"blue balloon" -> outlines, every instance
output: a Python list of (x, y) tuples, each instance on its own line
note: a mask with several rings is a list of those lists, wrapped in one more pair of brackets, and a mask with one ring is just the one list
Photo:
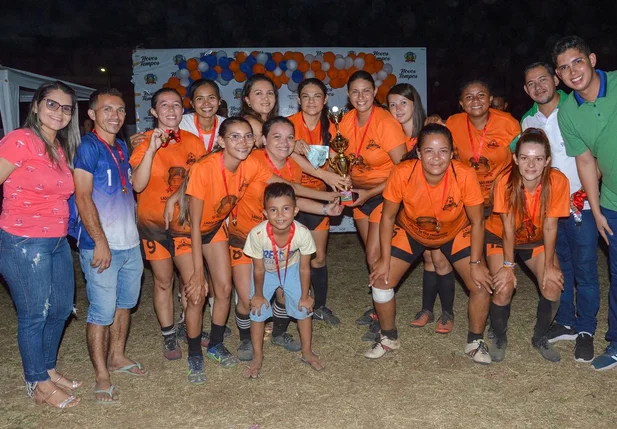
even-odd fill
[(217, 77), (217, 73), (214, 69), (210, 69), (205, 72), (205, 74), (206, 78), (211, 80), (215, 80)]
[(274, 71), (274, 70), (276, 67), (276, 63), (274, 60), (270, 59), (267, 62), (266, 60), (265, 66), (266, 70), (270, 71)]
[(287, 60), (281, 60), (279, 64), (279, 68), (280, 67), (282, 71), (286, 71), (287, 69)]
[(211, 54), (210, 54), (205, 57), (205, 62), (212, 68), (216, 66), (217, 64), (217, 59), (215, 55)]
[(251, 68), (249, 71), (245, 73), (248, 79), (249, 78), (252, 76), (253, 76), (254, 73), (253, 72)]
[(250, 55), (246, 58), (245, 62), (249, 64), (251, 67), (257, 63), (257, 59), (254, 56)]
[(246, 74), (250, 72), (252, 70), (252, 66), (248, 63), (247, 62), (243, 62), (240, 66), (240, 70), (244, 73)]
[(227, 57), (221, 57), (220, 59), (219, 57), (218, 64), (223, 68), (229, 68), (230, 59)]
[(178, 63), (178, 68), (181, 69), (186, 69), (187, 67), (187, 61), (185, 60), (183, 60)]
[(233, 78), (234, 76), (232, 71), (228, 69), (224, 69), (223, 71), (222, 69), (221, 76), (223, 80), (229, 81), (233, 80)]
[(298, 83), (302, 82), (303, 78), (303, 74), (301, 71), (297, 70), (295, 70), (292, 74), (292, 80), (297, 83)]
[(272, 54), (270, 53), (266, 53), (269, 61), (270, 60), (272, 59)]
[(204, 55), (205, 56), (201, 56), (199, 60), (201, 62), (206, 62), (206, 56)]

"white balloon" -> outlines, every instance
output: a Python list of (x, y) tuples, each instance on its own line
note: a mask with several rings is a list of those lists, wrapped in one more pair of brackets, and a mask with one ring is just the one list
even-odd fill
[(305, 79), (314, 78), (315, 76), (315, 75), (314, 71), (310, 70), (309, 70), (305, 73), (304, 78)]
[(388, 75), (388, 73), (382, 69), (383, 70), (378, 71), (377, 74), (377, 79), (380, 80), (385, 80)]
[(348, 69), (352, 67), (353, 65), (353, 59), (350, 57), (346, 57), (345, 60), (345, 69)]
[(331, 65), (330, 63), (324, 62), (323, 62), (321, 67), (323, 71), (328, 71), (330, 69)]
[(375, 85), (376, 87), (380, 87), (382, 85), (383, 81), (381, 80), (375, 80)]
[(177, 74), (180, 79), (187, 79), (190, 75), (190, 71), (187, 69), (180, 69)]
[(187, 79), (189, 78), (184, 78), (180, 80), (180, 85), (184, 87), (188, 87), (190, 84), (189, 80)]
[(288, 70), (285, 71), (285, 75), (289, 78), (291, 79), (291, 77), (293, 73), (293, 71), (288, 69)]
[(377, 80), (377, 73), (372, 73), (371, 77), (372, 75), (373, 80)]
[(293, 80), (289, 80), (287, 86), (288, 84), (288, 89), (293, 92), (296, 92), (298, 88), (298, 83), (294, 82)]
[(336, 58), (343, 58), (345, 57), (341, 54), (336, 54)]
[(345, 68), (345, 59), (343, 58), (336, 58), (334, 62), (334, 67), (340, 70)]
[(358, 57), (353, 61), (353, 65), (359, 70), (362, 70), (365, 64), (365, 62), (364, 58)]
[(317, 55), (314, 59), (320, 62), (321, 63), (323, 63), (324, 59), (323, 60), (323, 55)]
[(229, 81), (224, 80), (222, 77), (222, 75), (219, 75), (217, 79), (217, 82), (223, 86), (225, 86), (229, 84)]
[(217, 50), (216, 57), (218, 59), (219, 59), (223, 57), (227, 57), (228, 56), (226, 52), (222, 50), (218, 51)]
[(328, 85), (330, 81), (330, 78), (327, 74), (323, 80), (322, 80), (325, 85)]
[(261, 52), (261, 53), (258, 54), (256, 60), (257, 58), (257, 63), (262, 64), (262, 65), (266, 63), (268, 59), (268, 57), (266, 53)]
[(306, 54), (304, 58), (307, 62), (311, 63), (315, 58), (312, 54)]
[(283, 72), (280, 67), (276, 67), (274, 71), (273, 72), (274, 75), (277, 76), (281, 76)]
[(297, 70), (298, 64), (295, 59), (291, 59), (287, 61), (287, 69), (293, 71)]
[(388, 63), (385, 63), (382, 69), (384, 71), (388, 74), (392, 73), (393, 69), (392, 65)]
[(198, 65), (198, 69), (200, 72), (204, 72), (208, 70), (209, 69), (209, 65), (205, 62), (200, 62)]

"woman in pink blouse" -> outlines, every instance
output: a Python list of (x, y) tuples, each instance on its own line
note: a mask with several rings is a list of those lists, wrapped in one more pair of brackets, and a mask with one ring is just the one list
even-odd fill
[(18, 343), (23, 365), (27, 392), (38, 404), (46, 403), (55, 408), (68, 408), (79, 404), (80, 399), (74, 396), (74, 390), (81, 386), (80, 382), (68, 379), (56, 371), (57, 352), (66, 321), (71, 313), (74, 294), (74, 277), (72, 256), (66, 239), (69, 215), (68, 199), (74, 191), (72, 172), (72, 160), (80, 140), (77, 110), (77, 98), (73, 90), (61, 82), (46, 82), (34, 94), (24, 126), (10, 133), (0, 141), (0, 184), (4, 184), (4, 196), (0, 222), (0, 272), (8, 284), (17, 311), (18, 325)]

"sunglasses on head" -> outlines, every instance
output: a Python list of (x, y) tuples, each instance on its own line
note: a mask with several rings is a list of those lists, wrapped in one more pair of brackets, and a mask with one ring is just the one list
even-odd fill
[(51, 99), (45, 99), (46, 105), (49, 110), (56, 111), (60, 108), (62, 108), (62, 112), (67, 115), (72, 115), (74, 108), (72, 105), (62, 105), (59, 103)]

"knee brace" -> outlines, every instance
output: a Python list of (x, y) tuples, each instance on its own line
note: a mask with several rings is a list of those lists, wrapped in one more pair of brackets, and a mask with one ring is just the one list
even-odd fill
[(377, 303), (383, 304), (388, 302), (392, 300), (393, 299), (395, 294), (393, 289), (386, 289), (386, 290), (373, 287), (372, 288), (372, 294), (373, 300)]

